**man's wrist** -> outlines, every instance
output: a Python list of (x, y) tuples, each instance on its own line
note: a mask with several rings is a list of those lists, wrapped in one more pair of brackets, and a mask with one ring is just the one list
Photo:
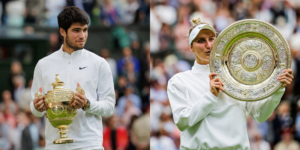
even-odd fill
[(88, 102), (86, 98), (85, 100), (84, 107), (86, 106)]
[(90, 107), (90, 102), (87, 98), (86, 101), (86, 102), (82, 109), (85, 111), (89, 109)]

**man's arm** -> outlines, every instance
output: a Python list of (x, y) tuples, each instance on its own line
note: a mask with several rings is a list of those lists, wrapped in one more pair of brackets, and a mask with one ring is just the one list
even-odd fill
[(96, 92), (97, 92), (97, 95), (98, 99), (96, 100), (90, 100), (90, 109), (86, 110), (87, 113), (90, 113), (101, 116), (110, 116), (113, 114), (115, 105), (115, 94), (113, 81), (113, 77), (111, 71), (107, 62), (103, 59), (104, 61), (100, 64), (99, 73), (99, 79)]
[(33, 81), (31, 89), (31, 97), (30, 108), (33, 115), (37, 117), (42, 117), (44, 114), (44, 112), (41, 112), (37, 110), (36, 109), (34, 106), (33, 100), (35, 99), (35, 93), (38, 92), (40, 87), (42, 87), (42, 78), (40, 66), (38, 61), (34, 71)]
[[(197, 97), (190, 97), (185, 86), (185, 85), (178, 81), (173, 77), (173, 78), (169, 80), (168, 84), (168, 88), (167, 91), (173, 114), (174, 121), (180, 131), (183, 131), (190, 127), (194, 126), (197, 123), (206, 117), (212, 110), (218, 99), (218, 98), (209, 91), (199, 98), (196, 103), (192, 104), (187, 103), (192, 100), (190, 99), (194, 99)], [(191, 92), (195, 92), (197, 91), (193, 91)]]

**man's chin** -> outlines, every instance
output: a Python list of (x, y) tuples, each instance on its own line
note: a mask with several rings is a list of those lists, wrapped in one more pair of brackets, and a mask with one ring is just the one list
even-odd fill
[(77, 47), (73, 49), (78, 50), (85, 48), (84, 47), (84, 43), (82, 47), (82, 44), (81, 46), (77, 46)]

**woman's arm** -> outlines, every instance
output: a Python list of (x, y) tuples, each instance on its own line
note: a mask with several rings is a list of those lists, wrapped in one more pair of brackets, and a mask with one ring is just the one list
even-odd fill
[(293, 73), (292, 69), (287, 69), (283, 71), (283, 73), (276, 79), (280, 82), (281, 82), (283, 87), (281, 88), (268, 98), (267, 99), (255, 102), (244, 102), (244, 107), (245, 109), (249, 114), (251, 118), (260, 123), (264, 121), (269, 118), (269, 117), (272, 113), (279, 103), (285, 91), (285, 87), (291, 84), (292, 81), (294, 77), (293, 78)]
[(285, 88), (282, 87), (271, 96), (263, 100), (258, 101), (254, 102), (241, 102), (245, 110), (249, 115), (252, 119), (259, 123), (261, 123), (268, 119), (280, 102), (281, 98), (283, 95), (285, 91)]
[[(177, 80), (176, 81), (176, 76), (175, 76), (169, 80), (168, 85), (167, 91), (173, 114), (174, 121), (180, 131), (183, 131), (190, 127), (191, 127), (206, 117), (212, 110), (217, 101), (218, 98), (209, 91), (207, 93), (203, 93), (202, 97), (190, 97), (190, 96), (189, 92), (186, 87), (181, 81)], [(193, 104), (189, 102), (193, 99), (197, 99), (197, 102)]]

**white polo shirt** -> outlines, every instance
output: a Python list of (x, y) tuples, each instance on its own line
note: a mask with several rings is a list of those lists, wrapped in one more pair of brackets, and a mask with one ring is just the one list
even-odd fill
[(38, 117), (42, 117), (45, 112), (40, 112), (35, 109), (33, 103), (34, 96), (41, 86), (43, 89), (43, 96), (50, 90), (53, 90), (52, 83), (55, 82), (55, 74), (59, 74), (60, 80), (65, 83), (64, 88), (69, 89), (75, 92), (78, 82), (85, 91), (85, 95), (90, 102), (90, 110), (84, 111), (81, 109), (77, 109), (77, 113), (72, 123), (68, 128), (67, 136), (74, 139), (74, 143), (66, 144), (53, 144), (54, 140), (59, 138), (58, 129), (53, 127), (50, 123), (48, 119), (46, 119), (45, 137), (46, 143), (46, 149), (60, 150), (63, 149), (82, 149), (86, 150), (91, 149), (104, 149), (102, 145), (103, 141), (103, 133), (102, 120), (101, 116), (110, 116), (114, 113), (115, 97), (113, 78), (109, 66), (105, 59), (100, 57), (95, 54), (84, 49), (74, 51), (71, 55), (63, 51), (62, 46), (59, 50), (50, 55), (39, 60), (35, 68), (33, 82), (31, 90), (31, 96), (32, 100), (30, 106), (33, 114)]
[(246, 112), (250, 115), (252, 119), (258, 122), (262, 122), (267, 119), (278, 105), (285, 90), (285, 88), (281, 88), (271, 96), (261, 101), (251, 102), (238, 101), (228, 96), (221, 91), (216, 98), (210, 91), (209, 76), (210, 72), (209, 65), (200, 65), (195, 62), (192, 70), (177, 74), (170, 79), (168, 83), (168, 95), (172, 110), (174, 121), (181, 132), (180, 136), (181, 142), (180, 150), (209, 150), (213, 149), (236, 150), (250, 150), (250, 146), (247, 131), (247, 121)]

